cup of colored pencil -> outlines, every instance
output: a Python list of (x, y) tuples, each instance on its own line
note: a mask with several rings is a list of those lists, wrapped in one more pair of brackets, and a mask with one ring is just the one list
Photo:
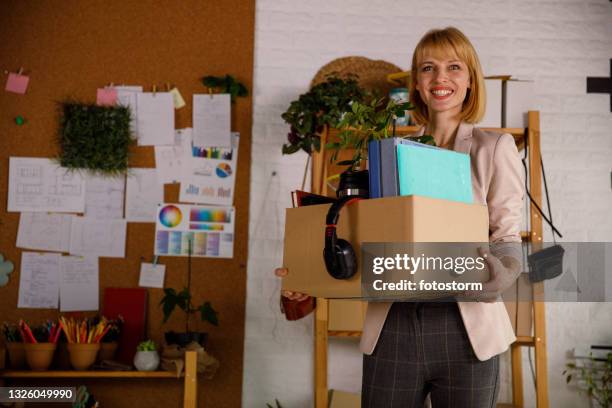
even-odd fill
[(71, 318), (60, 317), (60, 326), (66, 337), (72, 366), (77, 370), (87, 370), (95, 362), (100, 346), (101, 340), (110, 328), (107, 319), (103, 318), (95, 325), (90, 319), (84, 319), (78, 320)]
[(24, 321), (20, 320), (18, 326), (24, 345), (26, 360), (31, 369), (37, 371), (43, 371), (47, 370), (51, 364), (56, 348), (56, 344), (60, 334), (59, 326), (56, 323), (48, 321), (47, 323), (31, 329), (29, 325)]

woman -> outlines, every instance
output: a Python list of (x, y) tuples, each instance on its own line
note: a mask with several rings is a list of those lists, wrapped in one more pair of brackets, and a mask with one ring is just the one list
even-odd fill
[[(432, 134), (437, 146), (470, 154), (474, 203), (488, 205), (491, 252), (482, 249), (491, 277), (480, 293), (470, 293), (470, 297), (481, 301), (422, 303), (369, 303), (360, 345), (364, 353), (362, 393), (362, 407), (422, 407), (428, 393), (434, 408), (443, 407), (495, 408), (499, 379), (499, 354), (505, 351), (515, 338), (504, 304), (496, 301), (503, 290), (510, 286), (521, 270), (520, 221), (523, 205), (523, 185), (519, 155), (511, 135), (486, 132), (473, 127), (484, 115), (485, 103), (484, 79), (477, 55), (469, 40), (456, 27), (429, 31), (419, 42), (413, 54), (410, 91), (414, 120), (423, 126), (417, 135)], [(294, 299), (304, 299), (306, 295), (287, 292), (282, 295)], [(287, 273), (287, 269), (277, 269), (276, 274), (281, 277)]]

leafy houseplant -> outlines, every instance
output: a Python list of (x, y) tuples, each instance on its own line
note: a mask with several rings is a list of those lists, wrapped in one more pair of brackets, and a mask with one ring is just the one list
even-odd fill
[(283, 154), (291, 154), (301, 150), (311, 155), (313, 150), (320, 151), (320, 134), (323, 130), (325, 125), (336, 127), (340, 121), (343, 114), (350, 110), (351, 103), (362, 100), (367, 93), (358, 85), (356, 76), (350, 76), (346, 79), (342, 79), (330, 74), (325, 81), (313, 87), (307, 92), (299, 96), (297, 100), (291, 102), (289, 108), (281, 116), (291, 127), (288, 136), (288, 143), (283, 146), (282, 150)]
[(168, 344), (177, 344), (184, 346), (193, 341), (204, 343), (206, 338), (206, 333), (196, 333), (190, 332), (190, 319), (192, 315), (199, 312), (202, 322), (208, 322), (214, 326), (218, 326), (218, 314), (213, 308), (210, 302), (206, 301), (196, 307), (192, 304), (191, 283), (191, 264), (192, 242), (189, 238), (188, 251), (188, 282), (185, 288), (179, 292), (172, 288), (165, 288), (163, 297), (160, 303), (162, 307), (164, 316), (163, 322), (166, 323), (177, 306), (185, 313), (185, 334), (170, 332), (166, 333), (166, 340)]
[(202, 78), (202, 84), (208, 88), (215, 88), (219, 89), (224, 93), (230, 93), (231, 102), (234, 104), (236, 97), (243, 97), (248, 96), (248, 91), (245, 85), (241, 83), (231, 76), (226, 74), (224, 77), (206, 76)]
[(584, 383), (586, 386), (587, 395), (593, 400), (602, 408), (608, 408), (612, 407), (612, 352), (608, 352), (605, 358), (594, 358), (592, 352), (587, 363), (579, 367), (574, 363), (566, 363), (566, 370), (562, 371), (566, 378), (566, 382), (569, 383), (575, 378), (579, 383)]
[[(327, 144), (326, 148), (335, 150), (331, 157), (331, 162), (336, 162), (339, 151), (343, 149), (352, 148), (355, 152), (351, 160), (341, 161), (336, 165), (348, 165), (350, 170), (358, 170), (367, 151), (368, 142), (394, 136), (394, 122), (395, 118), (406, 116), (404, 111), (415, 109), (409, 102), (398, 104), (391, 100), (386, 101), (386, 98), (379, 98), (373, 97), (368, 101), (357, 101), (351, 104), (351, 110), (344, 115), (338, 126), (341, 131), (339, 135), (340, 142), (331, 142)], [(427, 144), (435, 145), (434, 140), (431, 136), (426, 135), (412, 139), (418, 142)]]
[(100, 106), (69, 101), (61, 103), (61, 114), (59, 136), (60, 154), (59, 161), (61, 166), (73, 169), (86, 169), (106, 175), (123, 174), (127, 172), (129, 148), (134, 142), (130, 129), (130, 122), (131, 116), (129, 108), (124, 106)]
[(155, 343), (151, 340), (147, 340), (138, 344), (137, 349), (137, 351), (156, 351), (156, 347)]

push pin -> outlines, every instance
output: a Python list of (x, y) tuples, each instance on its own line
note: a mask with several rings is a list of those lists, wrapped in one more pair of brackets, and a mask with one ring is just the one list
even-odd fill
[(19, 115), (15, 117), (15, 123), (19, 126), (21, 126), (25, 124), (26, 122), (25, 118), (23, 116)]

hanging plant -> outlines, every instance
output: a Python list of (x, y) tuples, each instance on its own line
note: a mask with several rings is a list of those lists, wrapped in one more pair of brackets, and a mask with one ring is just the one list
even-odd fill
[(309, 154), (320, 149), (320, 135), (326, 125), (336, 128), (343, 114), (351, 110), (351, 103), (362, 100), (366, 93), (358, 84), (356, 75), (349, 76), (345, 79), (338, 78), (332, 73), (325, 81), (313, 87), (307, 92), (299, 96), (297, 100), (291, 102), (289, 108), (281, 116), (291, 127), (288, 136), (288, 143), (282, 146), (282, 154), (291, 154), (301, 150)]
[(129, 108), (124, 106), (100, 106), (69, 101), (61, 103), (61, 114), (59, 134), (60, 155), (59, 160), (61, 166), (72, 169), (87, 169), (99, 174), (110, 175), (123, 174), (127, 172), (129, 146), (135, 143), (130, 130), (130, 124), (131, 114)]
[(241, 83), (231, 76), (226, 74), (224, 77), (206, 76), (202, 78), (202, 82), (205, 87), (210, 88), (214, 88), (219, 90), (223, 93), (227, 93), (230, 94), (231, 102), (234, 103), (236, 97), (243, 97), (248, 96), (248, 91), (245, 85)]

